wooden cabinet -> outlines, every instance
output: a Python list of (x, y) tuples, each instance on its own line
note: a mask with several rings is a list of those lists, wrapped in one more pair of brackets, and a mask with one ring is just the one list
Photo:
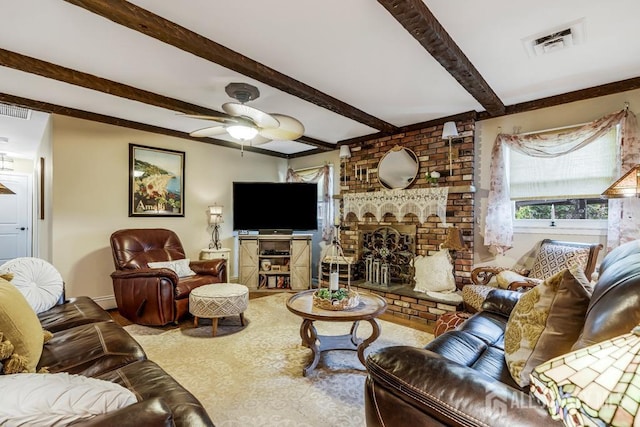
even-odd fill
[(304, 290), (309, 289), (311, 282), (311, 235), (240, 235), (239, 240), (239, 280), (241, 284), (245, 285), (251, 290), (270, 291), (293, 290)]

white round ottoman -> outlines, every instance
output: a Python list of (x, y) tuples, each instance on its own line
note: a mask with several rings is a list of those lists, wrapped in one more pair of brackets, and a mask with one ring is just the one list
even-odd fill
[(248, 288), (243, 285), (232, 283), (216, 283), (202, 286), (192, 290), (189, 297), (189, 311), (194, 317), (194, 326), (198, 327), (198, 318), (212, 318), (212, 337), (217, 334), (218, 318), (235, 315), (239, 315), (242, 327), (245, 325), (243, 313), (248, 306)]

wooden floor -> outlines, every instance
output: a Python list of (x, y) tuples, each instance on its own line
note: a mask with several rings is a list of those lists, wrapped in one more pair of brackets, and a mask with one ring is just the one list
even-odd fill
[[(429, 325), (420, 322), (402, 319), (396, 316), (394, 316), (388, 313), (383, 313), (379, 318), (383, 320), (429, 333), (433, 333), (433, 327)], [(123, 326), (133, 324), (118, 313), (117, 309), (113, 309), (108, 311), (114, 321)], [(258, 298), (274, 294), (273, 292), (250, 292), (250, 299)], [(169, 330), (175, 328), (175, 325), (170, 324), (160, 328)], [(192, 322), (192, 318), (186, 318), (180, 322)]]

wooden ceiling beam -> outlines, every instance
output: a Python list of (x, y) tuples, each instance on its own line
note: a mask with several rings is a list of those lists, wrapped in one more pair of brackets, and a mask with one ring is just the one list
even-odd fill
[(395, 126), (328, 95), (301, 82), (264, 65), (190, 30), (124, 0), (64, 0), (69, 3), (85, 9), (114, 22), (202, 58), (249, 77), (338, 114), (382, 131), (395, 131)]
[[(4, 93), (0, 93), (0, 102), (19, 106), (51, 114), (56, 114), (123, 127), (141, 131), (164, 135), (177, 138), (229, 148), (240, 150), (242, 146), (233, 142), (211, 138), (198, 138), (190, 136), (188, 133), (146, 124), (72, 108), (16, 96)], [(281, 158), (289, 158), (289, 155), (246, 145), (243, 150)]]
[(225, 113), (175, 99), (170, 98), (100, 77), (27, 56), (0, 48), (0, 65), (55, 80), (123, 98), (166, 109), (187, 114), (218, 115)]
[(422, 0), (377, 0), (429, 53), (435, 59), (484, 107), (490, 115), (501, 115), (505, 113), (505, 106), (496, 94), (430, 11)]
[[(150, 105), (186, 114), (207, 115), (219, 115), (224, 113), (211, 109), (154, 93), (134, 87), (44, 61), (0, 48), (0, 65), (33, 74), (70, 84)], [(335, 149), (335, 145), (309, 137), (301, 136), (298, 141), (326, 150)]]
[[(638, 89), (640, 89), (640, 76), (632, 78), (578, 90), (530, 101), (520, 103), (507, 106), (504, 115), (516, 114), (555, 106), (613, 94)], [(478, 113), (477, 120), (483, 120), (489, 119), (495, 116), (486, 111)]]

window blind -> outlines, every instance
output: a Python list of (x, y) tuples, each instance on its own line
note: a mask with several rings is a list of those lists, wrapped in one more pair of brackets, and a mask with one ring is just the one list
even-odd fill
[(609, 132), (597, 140), (580, 149), (562, 156), (551, 158), (534, 157), (509, 150), (508, 172), (511, 200), (522, 200), (599, 197), (602, 192), (615, 180), (615, 163), (618, 146), (618, 127), (613, 127)]

